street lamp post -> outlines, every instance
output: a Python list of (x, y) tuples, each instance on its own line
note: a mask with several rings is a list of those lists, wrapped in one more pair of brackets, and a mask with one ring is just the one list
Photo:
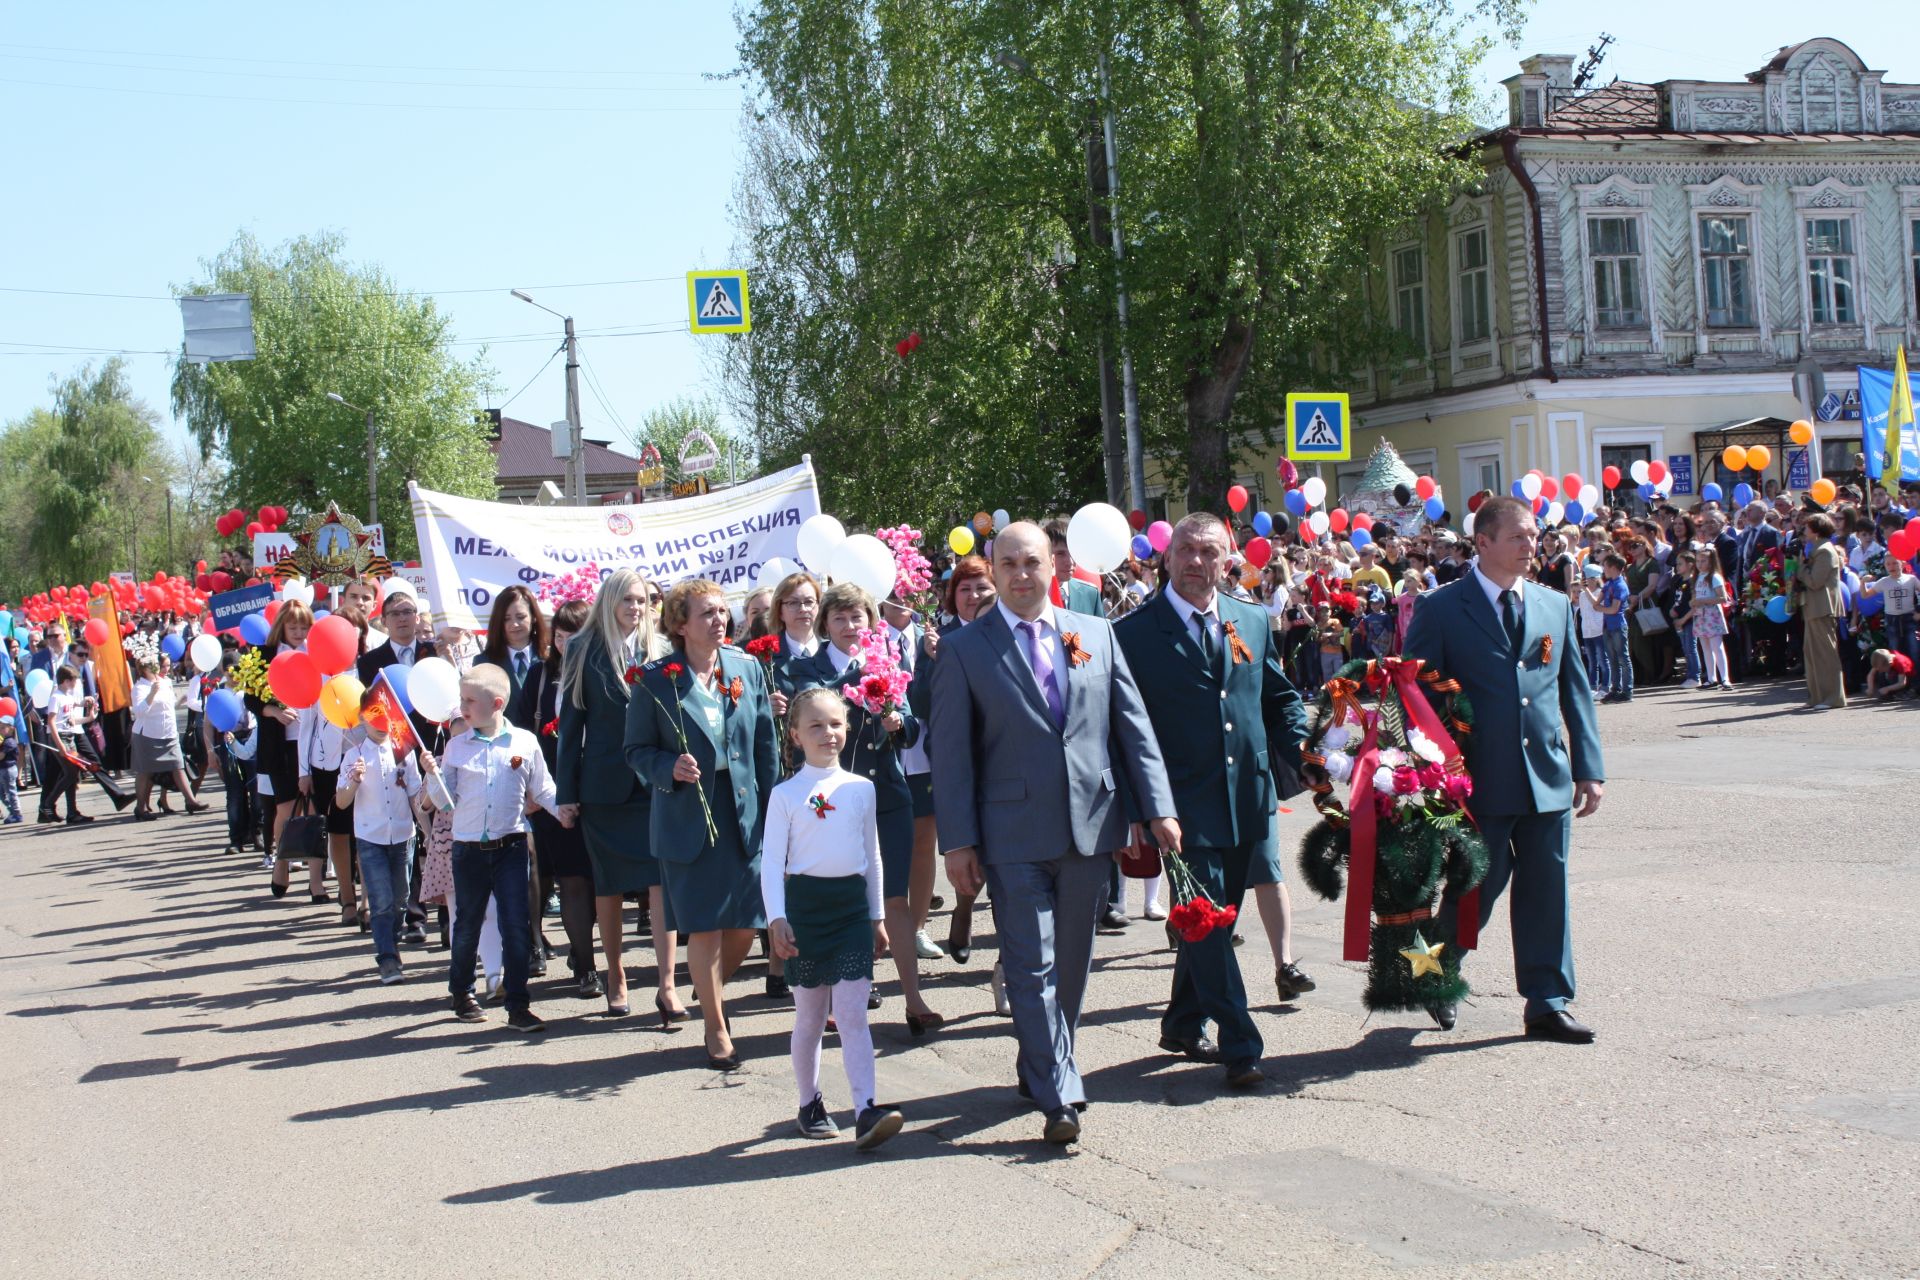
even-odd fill
[[(170, 483), (163, 487), (166, 504), (167, 561), (170, 567), (176, 564), (174, 557), (173, 507)], [(152, 477), (142, 475), (140, 480), (150, 485), (156, 483)]]
[(377, 466), (375, 418), (373, 409), (363, 409), (347, 400), (337, 393), (329, 391), (325, 393), (327, 399), (350, 409), (364, 414), (366, 427), (366, 460), (369, 495), (368, 524), (378, 523)]
[(566, 498), (572, 505), (586, 505), (587, 476), (580, 413), (578, 380), (579, 358), (573, 318), (538, 303), (522, 289), (512, 289), (511, 295), (563, 320), (567, 360), (565, 374), (566, 419), (568, 426), (568, 446), (567, 465), (564, 471)]

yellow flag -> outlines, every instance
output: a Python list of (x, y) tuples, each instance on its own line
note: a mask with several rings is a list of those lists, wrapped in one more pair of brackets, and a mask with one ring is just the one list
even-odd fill
[(1884, 461), (1879, 483), (1895, 499), (1899, 496), (1904, 446), (1909, 434), (1915, 427), (1915, 411), (1905, 354), (1903, 345), (1897, 348), (1895, 367), (1883, 444)]

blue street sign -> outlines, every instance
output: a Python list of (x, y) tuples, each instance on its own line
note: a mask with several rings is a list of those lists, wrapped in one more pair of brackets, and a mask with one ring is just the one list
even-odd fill
[(1296, 461), (1343, 461), (1351, 458), (1351, 418), (1348, 394), (1342, 393), (1297, 392), (1288, 394), (1286, 401), (1287, 434), (1285, 444), (1285, 456)]
[(751, 329), (747, 273), (743, 270), (709, 270), (688, 272), (690, 331), (694, 333), (746, 333)]
[(208, 610), (213, 616), (215, 629), (224, 631), (236, 628), (245, 616), (263, 613), (274, 596), (274, 588), (270, 582), (213, 595), (208, 598)]
[(1802, 447), (1791, 450), (1788, 455), (1788, 474), (1787, 487), (1792, 490), (1803, 491), (1811, 487), (1812, 479), (1810, 449)]
[(1686, 495), (1694, 493), (1693, 480), (1693, 458), (1691, 454), (1669, 455), (1667, 462), (1670, 475), (1673, 481), (1672, 493)]

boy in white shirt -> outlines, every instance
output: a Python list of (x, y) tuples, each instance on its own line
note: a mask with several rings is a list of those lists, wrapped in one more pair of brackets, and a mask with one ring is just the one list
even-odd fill
[(397, 941), (410, 881), (414, 824), (409, 802), (420, 790), (421, 774), (413, 753), (397, 759), (384, 720), (379, 717), (365, 718), (363, 713), (378, 701), (378, 689), (368, 689), (361, 700), (365, 738), (349, 746), (341, 759), (334, 804), (341, 808), (352, 806), (355, 846), (360, 863), (380, 983), (388, 986), (403, 978)]
[(455, 891), (449, 979), (453, 1012), (463, 1022), (483, 1022), (486, 1017), (471, 988), (487, 898), (495, 903), (502, 940), (508, 1026), (529, 1034), (545, 1031), (545, 1024), (531, 1012), (527, 984), (533, 940), (529, 899), (529, 851), (525, 815), (535, 807), (545, 808), (570, 827), (555, 803), (555, 788), (535, 735), (503, 722), (503, 711), (511, 689), (506, 669), (482, 664), (461, 674), (459, 710), (469, 729), (446, 744), (443, 762), (422, 756), (426, 792), (436, 808), (453, 815), (452, 869)]
[(1610, 667), (1605, 640), (1605, 615), (1598, 606), (1599, 594), (1604, 574), (1600, 563), (1589, 563), (1583, 570), (1582, 586), (1574, 593), (1579, 616), (1580, 632), (1590, 683), (1595, 690), (1610, 688)]
[(1862, 593), (1879, 595), (1883, 599), (1887, 637), (1887, 648), (1892, 652), (1905, 655), (1911, 660), (1914, 656), (1916, 606), (1920, 604), (1920, 579), (1910, 572), (1909, 564), (1889, 555), (1885, 561), (1885, 576), (1863, 586)]

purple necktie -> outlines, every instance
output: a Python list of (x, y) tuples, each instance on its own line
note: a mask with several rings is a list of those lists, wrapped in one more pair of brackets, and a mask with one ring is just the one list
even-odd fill
[(1065, 711), (1049, 647), (1043, 642), (1039, 633), (1045, 625), (1022, 621), (1018, 627), (1026, 636), (1027, 653), (1034, 676), (1040, 687), (1057, 727), (1064, 727)]

